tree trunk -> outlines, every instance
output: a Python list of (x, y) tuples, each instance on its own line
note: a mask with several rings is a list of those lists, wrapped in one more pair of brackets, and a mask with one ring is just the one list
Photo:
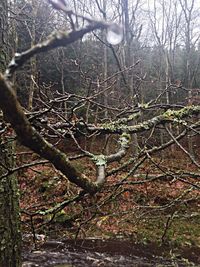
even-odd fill
[[(33, 56), (30, 61), (31, 72), (29, 93), (28, 100), (28, 110), (30, 110), (30, 112), (33, 108), (33, 100), (36, 88), (36, 83), (37, 69), (36, 56)], [(32, 18), (32, 24), (30, 29), (27, 25), (27, 29), (29, 33), (31, 40), (31, 47), (35, 45), (36, 41), (36, 19), (37, 15), (38, 5), (37, 1), (33, 0), (32, 0), (31, 4), (32, 4), (33, 11)]]
[[(19, 197), (17, 183), (15, 175), (10, 175), (0, 179), (0, 267), (20, 267), (20, 245), (21, 241), (20, 232), (20, 221), (19, 214), (18, 195)], [(7, 168), (14, 166), (13, 145), (14, 145), (13, 141), (7, 142), (10, 140), (6, 140), (6, 143), (1, 137), (0, 152), (0, 159), (1, 165), (3, 165)], [(0, 177), (6, 173), (6, 169), (3, 166), (0, 166)]]
[[(135, 58), (134, 51), (131, 51), (131, 48), (134, 44), (134, 40), (132, 40), (131, 35), (130, 29), (131, 25), (130, 26), (129, 9), (130, 9), (129, 4), (129, 0), (124, 0), (120, 3), (122, 3), (122, 8), (124, 24), (124, 37), (125, 41), (124, 52), (125, 59), (124, 60), (124, 67), (128, 67), (134, 64), (135, 64)], [(130, 91), (127, 93), (129, 94), (131, 99), (134, 99), (135, 92), (134, 87), (134, 77), (132, 73), (127, 72), (127, 81), (128, 87)], [(138, 152), (138, 146), (139, 148), (138, 142), (138, 138), (136, 133), (131, 135), (132, 140), (131, 149), (133, 156), (136, 156)], [(134, 126), (137, 122), (136, 121), (132, 121), (131, 123), (130, 121), (130, 125)], [(135, 103), (138, 104), (140, 103)]]
[[(19, 196), (17, 184), (17, 180), (14, 174), (10, 175), (5, 175), (8, 171), (8, 169), (12, 169), (15, 164), (14, 151), (14, 143), (10, 137), (10, 135), (8, 136), (1, 134), (0, 137), (0, 267), (17, 267), (21, 266), (20, 256), (21, 248), (20, 249), (21, 242), (20, 229), (19, 206), (18, 198)], [(0, 71), (4, 72), (7, 61), (8, 53), (7, 45), (8, 19), (7, 12), (8, 8), (7, 4), (7, 0), (0, 0), (0, 12), (1, 16), (0, 25)]]

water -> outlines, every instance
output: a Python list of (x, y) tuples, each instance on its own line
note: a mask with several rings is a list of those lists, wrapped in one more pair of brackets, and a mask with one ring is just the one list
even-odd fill
[(74, 240), (65, 240), (59, 241), (51, 240), (46, 242), (37, 250), (27, 252), (27, 247), (24, 251), (23, 256), (24, 259), (22, 267), (88, 267), (92, 266), (119, 267), (164, 267), (172, 267), (177, 266), (181, 267), (196, 266), (200, 266), (200, 248), (196, 247), (187, 248), (177, 251), (177, 249), (174, 250), (170, 247), (161, 247), (153, 243), (148, 245), (136, 244), (130, 241), (122, 240), (82, 239), (80, 239), (75, 242)]
[(53, 267), (73, 267), (73, 265), (66, 264), (62, 264), (60, 265), (56, 265)]
[(107, 30), (107, 40), (110, 44), (115, 45), (119, 44), (122, 41), (123, 37), (123, 32), (122, 28), (118, 25), (116, 24), (112, 24), (112, 26), (111, 24)]

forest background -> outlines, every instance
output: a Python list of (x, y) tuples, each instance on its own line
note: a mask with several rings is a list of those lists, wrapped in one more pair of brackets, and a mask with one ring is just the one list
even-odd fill
[[(0, 34), (0, 58), (1, 70), (5, 75), (1, 77), (0, 106), (3, 111), (1, 115), (1, 181), (3, 188), (0, 200), (2, 208), (1, 225), (7, 224), (5, 212), (10, 219), (18, 223), (11, 223), (6, 229), (16, 228), (16, 243), (19, 244), (19, 215), (17, 178), (20, 186), (20, 202), (22, 226), (23, 232), (31, 232), (35, 244), (38, 234), (73, 237), (84, 237), (93, 235), (102, 237), (127, 236), (141, 242), (158, 239), (160, 243), (176, 242), (199, 245), (198, 231), (199, 213), (199, 159), (200, 41), (200, 7), (194, 0), (114, 1), (97, 0), (71, 1), (55, 1), (17, 0), (7, 1), (3, 0), (0, 5), (2, 15)], [(7, 203), (11, 203), (12, 208), (7, 211)], [(182, 232), (175, 227), (181, 223)], [(188, 226), (187, 217), (192, 218)], [(188, 233), (188, 227), (193, 230)]]

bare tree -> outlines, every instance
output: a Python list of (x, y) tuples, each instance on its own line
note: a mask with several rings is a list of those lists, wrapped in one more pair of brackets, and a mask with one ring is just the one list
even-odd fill
[[(102, 73), (102, 65), (94, 52), (94, 61), (100, 68), (94, 66), (88, 58), (92, 57), (92, 47), (99, 44), (95, 42), (98, 35), (89, 37), (85, 35), (96, 31), (114, 31), (115, 35), (121, 31), (117, 24), (94, 19), (74, 12), (62, 1), (49, 0), (53, 7), (66, 18), (71, 29), (66, 35), (66, 31), (57, 31), (48, 37), (45, 41), (39, 42), (23, 52), (16, 54), (7, 68), (5, 74), (0, 76), (0, 107), (3, 111), (6, 119), (15, 131), (17, 137), (20, 142), (46, 160), (41, 162), (51, 163), (67, 181), (75, 186), (74, 195), (71, 199), (66, 199), (51, 209), (34, 211), (30, 216), (43, 216), (49, 214), (55, 214), (70, 205), (97, 194), (105, 193), (101, 199), (97, 199), (98, 204), (94, 207), (95, 211), (87, 221), (91, 220), (97, 215), (99, 208), (104, 206), (127, 190), (134, 193), (136, 184), (144, 184), (161, 180), (170, 179), (183, 182), (187, 187), (188, 192), (200, 187), (196, 179), (199, 175), (198, 171), (194, 173), (171, 167), (166, 167), (160, 158), (159, 153), (174, 144), (195, 168), (199, 168), (199, 162), (195, 160), (180, 142), (190, 132), (199, 134), (199, 122), (194, 119), (200, 112), (200, 106), (185, 106), (181, 104), (172, 104), (163, 97), (166, 93), (166, 88), (156, 94), (147, 103), (140, 101), (139, 88), (142, 83), (146, 82), (145, 77), (140, 77), (137, 67), (139, 63), (135, 49), (135, 41), (138, 46), (142, 28), (140, 24), (135, 29), (135, 18), (130, 18), (128, 1), (122, 1), (116, 5), (121, 12), (115, 13), (122, 16), (126, 26), (124, 31), (126, 35), (124, 42), (128, 47), (116, 49), (107, 43), (106, 59), (110, 51), (115, 61), (115, 67), (113, 73), (108, 68), (105, 75), (102, 79), (98, 79)], [(59, 47), (68, 47), (73, 44), (71, 49), (75, 50), (75, 41), (82, 39), (82, 45), (86, 45), (86, 55), (83, 59), (89, 62), (88, 67), (84, 69), (78, 57), (69, 61), (75, 65), (74, 76), (78, 69), (78, 75), (85, 84), (81, 90), (68, 92), (62, 88), (55, 88), (47, 93), (44, 87), (40, 86), (40, 94), (38, 100), (41, 109), (29, 112), (25, 112), (13, 89), (14, 85), (10, 81), (14, 73), (18, 71), (25, 63), (33, 57), (46, 53)], [(90, 144), (91, 137), (109, 135), (115, 140), (115, 145), (109, 153), (105, 153), (100, 145), (96, 150), (82, 146), (79, 137), (87, 138)], [(69, 140), (75, 144), (78, 152), (75, 156), (68, 151), (65, 153), (57, 148), (57, 143), (53, 143), (51, 136), (60, 141)], [(72, 162), (81, 158), (85, 158), (92, 163), (96, 172), (94, 176), (89, 175), (87, 171), (82, 171)], [(100, 97), (105, 95), (105, 91), (115, 87), (116, 83), (122, 91), (117, 102), (110, 100), (105, 104)], [(80, 118), (71, 119), (64, 117), (60, 109), (63, 103), (67, 103), (67, 112), (72, 113), (84, 107), (87, 114)], [(130, 153), (131, 140), (130, 136), (134, 134), (145, 139), (142, 144), (138, 138), (138, 153)], [(162, 143), (156, 140), (161, 126), (167, 137)], [(140, 167), (149, 162), (153, 166), (152, 170), (141, 173)], [(161, 208), (167, 208), (176, 205), (184, 196), (180, 195), (177, 199)], [(165, 64), (164, 75), (160, 74), (166, 86), (166, 77), (169, 73), (169, 66)], [(92, 116), (96, 109), (101, 110), (101, 115), (108, 111), (106, 120), (98, 113), (94, 120)], [(170, 125), (180, 125), (180, 133), (171, 130)], [(16, 167), (8, 170), (2, 177), (6, 176), (10, 172), (16, 172)], [(161, 44), (165, 46), (166, 37), (162, 36)], [(138, 6), (133, 5), (132, 9), (137, 10)], [(75, 213), (74, 221), (80, 215)], [(164, 52), (169, 47), (162, 47)], [(123, 51), (123, 57), (118, 51)], [(103, 91), (98, 89), (104, 87)], [(137, 5), (141, 1), (136, 1)], [(152, 157), (157, 154), (157, 158)]]

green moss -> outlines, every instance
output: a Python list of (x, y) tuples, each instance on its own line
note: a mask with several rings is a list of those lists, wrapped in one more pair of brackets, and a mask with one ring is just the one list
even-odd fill
[(105, 155), (101, 154), (99, 155), (95, 155), (93, 158), (93, 160), (97, 167), (98, 166), (102, 166), (106, 164), (106, 159)]
[(77, 161), (72, 163), (71, 163), (74, 168), (75, 168), (77, 172), (82, 173), (84, 172), (85, 168), (85, 166), (81, 163)]
[(127, 145), (131, 140), (131, 135), (127, 133), (123, 133), (120, 137), (119, 142), (121, 145)]
[[(171, 225), (166, 233), (165, 240), (168, 243), (172, 245), (181, 246), (188, 246), (193, 245), (200, 246), (200, 238), (199, 240), (200, 232), (199, 224), (200, 218), (200, 214), (192, 219), (192, 218), (188, 220), (188, 218), (181, 217), (177, 217), (173, 220)], [(138, 241), (144, 242), (151, 241), (161, 243), (166, 223), (167, 218), (165, 215), (160, 217), (150, 218), (143, 220), (142, 219), (139, 225), (138, 223), (137, 230)]]

